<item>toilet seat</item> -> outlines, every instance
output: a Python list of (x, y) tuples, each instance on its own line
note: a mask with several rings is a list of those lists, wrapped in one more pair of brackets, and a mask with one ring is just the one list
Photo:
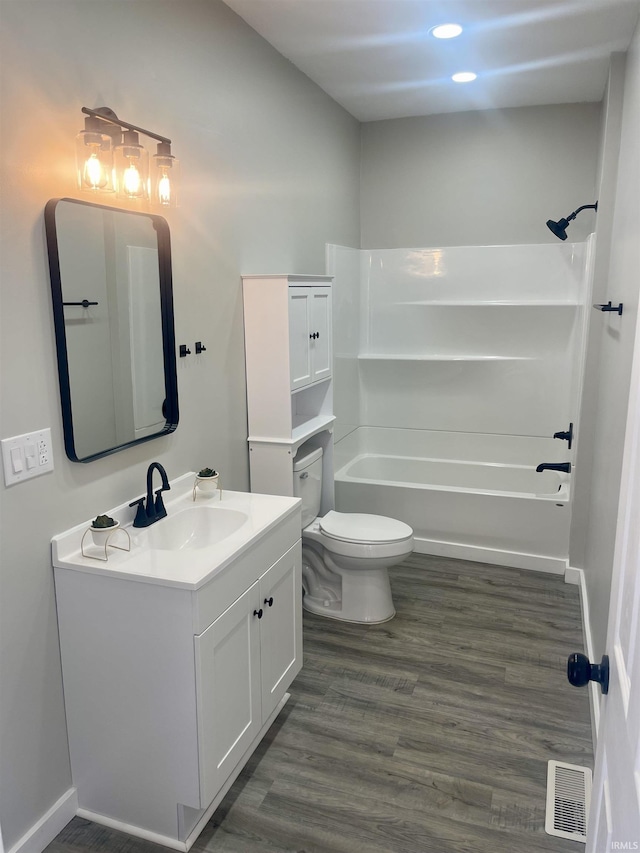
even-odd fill
[[(413, 529), (402, 522), (381, 516), (345, 513), (331, 511), (322, 518), (318, 518), (302, 530), (303, 542), (316, 542), (333, 555), (363, 560), (363, 565), (375, 560), (402, 558), (413, 551)], [(354, 518), (364, 521), (351, 523)], [(377, 541), (372, 537), (378, 535)], [(363, 538), (357, 539), (358, 534)]]
[(377, 515), (357, 513), (342, 513), (331, 510), (323, 517), (318, 519), (321, 531), (327, 537), (341, 542), (375, 546), (398, 543), (403, 543), (413, 535), (413, 529), (408, 525), (395, 519)]

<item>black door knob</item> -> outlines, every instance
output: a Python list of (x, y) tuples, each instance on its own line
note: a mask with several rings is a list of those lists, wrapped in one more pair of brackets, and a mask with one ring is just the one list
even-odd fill
[(264, 600), (264, 604), (267, 604), (270, 608), (273, 604), (274, 600), (272, 596), (267, 599), (266, 597)]
[(600, 684), (602, 693), (607, 695), (609, 683), (609, 659), (607, 655), (604, 655), (600, 664), (591, 664), (587, 656), (581, 653), (573, 653), (568, 657), (567, 672), (568, 679), (573, 686), (580, 687), (584, 686), (590, 681), (595, 681)]
[(257, 619), (261, 619), (263, 615), (263, 610), (260, 608), (259, 610), (255, 610), (253, 611), (253, 615), (255, 615), (259, 618)]

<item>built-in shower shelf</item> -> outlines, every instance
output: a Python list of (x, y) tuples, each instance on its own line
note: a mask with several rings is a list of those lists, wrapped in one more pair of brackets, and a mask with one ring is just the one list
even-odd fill
[(417, 362), (450, 362), (454, 361), (477, 362), (529, 361), (534, 360), (531, 356), (511, 356), (476, 354), (435, 354), (362, 354), (358, 355), (358, 360), (363, 362), (388, 361)]
[(420, 300), (395, 303), (398, 305), (409, 306), (438, 307), (551, 307), (555, 308), (564, 307), (577, 307), (581, 304), (577, 301), (555, 300), (533, 300), (529, 301), (517, 300)]

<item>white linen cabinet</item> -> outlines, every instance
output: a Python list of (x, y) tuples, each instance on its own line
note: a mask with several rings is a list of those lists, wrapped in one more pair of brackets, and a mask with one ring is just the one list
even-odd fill
[[(283, 495), (293, 495), (292, 459), (300, 446), (311, 439), (323, 447), (325, 474), (333, 471), (333, 412), (331, 290), (332, 277), (305, 275), (243, 276), (243, 293), (251, 485), (252, 491)], [(333, 476), (324, 476), (321, 514), (333, 508)]]

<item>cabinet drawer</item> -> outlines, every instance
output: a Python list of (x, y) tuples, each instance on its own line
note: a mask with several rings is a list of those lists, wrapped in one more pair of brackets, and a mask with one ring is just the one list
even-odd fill
[(253, 584), (264, 572), (266, 567), (270, 567), (300, 539), (301, 535), (300, 513), (296, 512), (275, 529), (269, 531), (243, 555), (218, 574), (203, 588), (193, 593), (193, 634), (200, 634)]

